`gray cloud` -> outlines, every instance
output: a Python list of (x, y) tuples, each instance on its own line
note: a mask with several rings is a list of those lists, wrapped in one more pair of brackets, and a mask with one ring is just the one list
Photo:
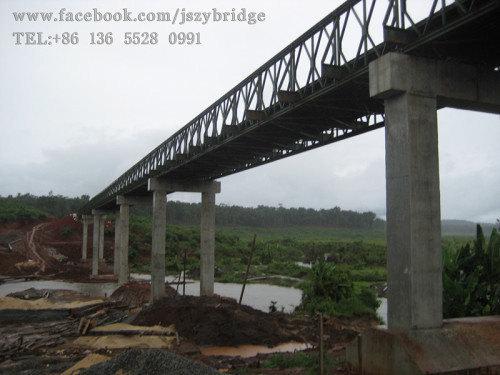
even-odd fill
[[(259, 25), (223, 24), (198, 27), (204, 40), (201, 46), (123, 46), (119, 36), (131, 25), (121, 24), (106, 24), (116, 37), (112, 46), (91, 46), (83, 38), (103, 25), (66, 23), (80, 33), (81, 41), (77, 46), (13, 46), (12, 30), (35, 27), (43, 31), (57, 32), (63, 25), (21, 24), (12, 21), (11, 11), (55, 11), (68, 5), (64, 0), (54, 0), (46, 10), (35, 0), (18, 1), (7, 0), (0, 3), (0, 102), (2, 106), (0, 113), (0, 195), (30, 192), (39, 195), (51, 192), (68, 196), (95, 195), (152, 149), (185, 124), (343, 1), (311, 0), (306, 6), (299, 0), (236, 2), (214, 1), (208, 8), (246, 7), (267, 12), (266, 21)], [(222, 193), (216, 198), (220, 203), (248, 206), (282, 204), (287, 207), (331, 208), (338, 205), (344, 209), (372, 210), (384, 216), (385, 203), (384, 130), (377, 131), (222, 179)], [(500, 216), (500, 152), (498, 146), (500, 135), (500, 117), (463, 111), (444, 110), (439, 112), (439, 122), (442, 217), (492, 222)], [(151, 0), (139, 3), (126, 0), (106, 2), (108, 8), (157, 9), (167, 7), (165, 3)], [(151, 30), (166, 35), (171, 31), (185, 30), (157, 24), (144, 24)], [(76, 9), (98, 7), (102, 4), (76, 0), (70, 5)], [(197, 195), (175, 194), (171, 198), (197, 202)], [(207, 8), (206, 2), (193, 0), (188, 6), (194, 10)]]

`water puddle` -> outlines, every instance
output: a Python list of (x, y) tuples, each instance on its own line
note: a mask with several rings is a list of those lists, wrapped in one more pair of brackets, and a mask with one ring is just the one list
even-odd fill
[(78, 291), (84, 294), (99, 297), (110, 296), (119, 285), (116, 283), (92, 283), (70, 282), (51, 280), (23, 281), (16, 281), (0, 284), (0, 297), (6, 296), (10, 293), (13, 293), (25, 290), (30, 288), (41, 289), (66, 289)]
[(201, 354), (208, 356), (227, 356), (234, 357), (239, 356), (243, 358), (247, 358), (256, 356), (260, 353), (261, 354), (277, 353), (292, 352), (312, 348), (312, 344), (293, 342), (286, 343), (273, 347), (254, 345), (245, 345), (237, 347), (217, 347), (202, 349)]
[[(298, 289), (264, 284), (247, 284), (244, 296), (242, 303), (268, 313), (270, 306), (274, 301), (277, 308), (286, 312), (293, 312), (295, 306), (300, 304), (302, 292)], [(82, 283), (51, 280), (28, 281), (20, 280), (0, 284), (0, 298), (11, 293), (22, 291), (30, 288), (43, 289), (66, 289), (75, 290), (84, 294), (99, 297), (109, 296), (120, 286), (116, 283)], [(239, 299), (242, 286), (241, 284), (221, 283), (214, 283), (215, 293), (229, 298)], [(186, 294), (198, 296), (200, 287), (198, 281), (189, 280), (190, 284), (186, 284)], [(378, 310), (378, 314), (387, 322), (387, 298), (381, 298), (381, 305)], [(150, 280), (150, 275), (135, 274), (130, 274), (134, 280), (146, 281)], [(174, 281), (175, 277), (167, 277), (166, 281)], [(179, 286), (179, 292), (182, 293), (182, 286)]]

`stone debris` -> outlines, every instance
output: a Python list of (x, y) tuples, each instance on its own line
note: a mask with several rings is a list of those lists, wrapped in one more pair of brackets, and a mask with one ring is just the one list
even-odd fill
[(220, 374), (217, 370), (202, 364), (187, 359), (172, 353), (156, 349), (144, 350), (132, 349), (117, 355), (110, 360), (90, 367), (78, 375), (113, 375), (117, 374), (138, 375), (156, 375), (165, 374), (188, 375), (203, 375)]
[(110, 359), (111, 357), (99, 354), (90, 354), (70, 368), (63, 372), (61, 375), (76, 375), (88, 368), (96, 364), (104, 362)]

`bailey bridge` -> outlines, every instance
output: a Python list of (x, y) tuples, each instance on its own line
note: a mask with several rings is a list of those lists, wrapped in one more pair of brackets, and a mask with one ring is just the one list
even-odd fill
[[(449, 364), (434, 360), (431, 349), (422, 351), (420, 346), (431, 347), (429, 335), (438, 337), (436, 346), (441, 352), (459, 340), (455, 329), (445, 332), (442, 315), (442, 264), (437, 123), (437, 109), (451, 107), (500, 114), (500, 2), (496, 0), (410, 0), (349, 0), (328, 15), (143, 158), (92, 199), (80, 211), (84, 219), (83, 258), (87, 256), (86, 240), (89, 220), (93, 220), (93, 274), (98, 274), (98, 260), (103, 254), (103, 214), (116, 213), (115, 268), (120, 284), (128, 280), (128, 221), (130, 205), (147, 204), (153, 206), (152, 263), (152, 301), (159, 298), (165, 293), (165, 258), (166, 196), (176, 191), (202, 193), (200, 276), (200, 294), (213, 295), (214, 270), (215, 196), (220, 190), (219, 178), (384, 127), (386, 139), (387, 254), (388, 270), (388, 329), (374, 329), (360, 337), (348, 350), (348, 358), (354, 367), (365, 374), (412, 373), (441, 373), (446, 369), (476, 368), (495, 365), (481, 355), (477, 367), (466, 346), (454, 353)], [(488, 323), (497, 333), (496, 351), (500, 344), (500, 323), (496, 321)], [(470, 131), (480, 131), (481, 124), (471, 124)], [(477, 337), (477, 329), (467, 337)], [(381, 10), (384, 16), (374, 22)], [(466, 364), (460, 368), (460, 355)], [(500, 361), (494, 356), (498, 372)]]

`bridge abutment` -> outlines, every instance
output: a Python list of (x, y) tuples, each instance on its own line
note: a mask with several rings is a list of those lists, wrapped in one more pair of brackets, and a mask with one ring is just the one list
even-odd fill
[(380, 327), (367, 330), (347, 347), (347, 361), (362, 374), (374, 375), (394, 373), (403, 375), (412, 374), (470, 373), (470, 370), (500, 369), (500, 343), (498, 339), (500, 324), (498, 319), (470, 319), (465, 330), (463, 321), (448, 321), (443, 328), (442, 309), (442, 262), (437, 119), (437, 109), (446, 106), (490, 112), (500, 113), (500, 76), (499, 72), (482, 70), (469, 66), (420, 58), (394, 53), (390, 53), (369, 64), (370, 96), (384, 100), (385, 110), (386, 158), (387, 240), (388, 286), (388, 315), (387, 328)]

